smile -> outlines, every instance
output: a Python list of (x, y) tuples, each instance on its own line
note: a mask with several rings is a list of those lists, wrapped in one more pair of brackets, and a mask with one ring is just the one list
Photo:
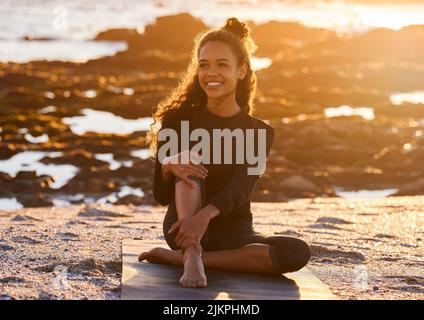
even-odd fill
[(207, 82), (207, 84), (206, 82), (207, 86), (213, 87), (217, 87), (221, 85), (223, 85), (223, 83), (221, 82)]

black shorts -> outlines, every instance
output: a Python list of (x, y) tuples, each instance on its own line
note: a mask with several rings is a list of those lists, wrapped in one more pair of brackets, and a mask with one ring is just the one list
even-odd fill
[[(254, 230), (251, 222), (237, 221), (229, 221), (225, 224), (222, 224), (221, 228), (212, 230), (208, 227), (204, 235), (201, 240), (201, 245), (204, 251), (213, 251), (234, 249), (242, 247), (248, 244), (256, 243), (269, 244), (269, 254), (273, 264), (281, 273), (292, 272), (298, 270), (307, 264), (311, 256), (311, 252), (307, 243), (300, 239), (286, 236), (267, 236)], [(165, 240), (171, 249), (176, 250), (181, 249), (175, 242), (175, 238), (178, 232), (168, 233), (168, 231), (178, 218), (175, 202), (175, 195), (173, 195), (165, 216), (163, 223), (163, 229)], [(192, 176), (189, 177), (201, 186), (202, 202), (202, 207), (205, 202), (205, 181)], [(175, 183), (182, 179), (176, 178)]]

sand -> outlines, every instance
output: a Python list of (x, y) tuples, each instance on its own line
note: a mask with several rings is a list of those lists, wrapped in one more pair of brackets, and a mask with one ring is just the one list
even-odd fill
[[(424, 299), (424, 252), (423, 248), (424, 228), (424, 196), (393, 197), (377, 200), (348, 200), (337, 198), (300, 199), (281, 203), (252, 203), (255, 230), (271, 235), (281, 234), (299, 237), (309, 242), (314, 254), (308, 266), (340, 299)], [(120, 299), (121, 259), (121, 239), (162, 239), (162, 221), (166, 207), (148, 206), (101, 206), (94, 209), (81, 205), (64, 208), (30, 208), (0, 212), (0, 299)]]

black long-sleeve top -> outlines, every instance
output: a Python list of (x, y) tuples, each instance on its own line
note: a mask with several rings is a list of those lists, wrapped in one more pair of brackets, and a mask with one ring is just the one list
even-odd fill
[[(201, 107), (191, 108), (190, 112), (180, 116), (178, 121), (170, 121), (166, 114), (163, 120), (161, 130), (164, 128), (172, 128), (176, 130), (181, 138), (180, 121), (185, 120), (189, 120), (190, 133), (197, 128), (202, 128), (207, 130), (211, 138), (210, 164), (202, 164), (208, 169), (208, 174), (205, 180), (206, 192), (206, 204), (213, 204), (220, 210), (220, 214), (212, 220), (209, 225), (218, 227), (221, 223), (231, 221), (243, 221), (252, 222), (252, 214), (250, 208), (250, 196), (256, 182), (260, 175), (248, 175), (247, 170), (248, 167), (255, 167), (258, 165), (249, 165), (245, 157), (244, 163), (240, 164), (236, 163), (235, 147), (236, 139), (233, 138), (232, 145), (232, 150), (224, 149), (223, 153), (232, 151), (232, 160), (231, 164), (224, 164), (224, 159), (222, 155), (221, 164), (213, 164), (213, 129), (223, 129), (227, 128), (232, 131), (237, 128), (246, 129), (255, 129), (255, 142), (253, 146), (245, 146), (245, 148), (255, 148), (255, 156), (257, 156), (257, 145), (258, 129), (266, 129), (266, 156), (269, 155), (274, 138), (274, 129), (264, 122), (251, 116), (243, 110), (231, 117), (220, 117), (212, 113), (204, 106)], [(174, 190), (174, 176), (167, 183), (162, 179), (161, 172), (161, 164), (156, 153), (153, 194), (155, 199), (162, 205), (168, 205), (173, 198)], [(196, 141), (190, 143), (190, 148), (198, 142)], [(160, 147), (164, 142), (158, 142), (158, 151)], [(222, 139), (222, 147), (224, 143)]]

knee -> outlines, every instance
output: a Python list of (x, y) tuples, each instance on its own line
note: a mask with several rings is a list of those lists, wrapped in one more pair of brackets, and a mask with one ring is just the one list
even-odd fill
[(304, 241), (300, 239), (296, 239), (295, 243), (296, 249), (296, 253), (293, 260), (292, 265), (293, 271), (291, 272), (299, 270), (306, 266), (309, 261), (311, 257), (311, 250), (308, 244)]
[[(175, 182), (175, 186), (179, 188), (182, 188), (186, 189), (183, 191), (193, 191), (193, 188), (187, 185), (187, 184), (185, 181), (178, 177), (176, 177)], [(202, 189), (202, 185), (204, 182), (204, 180), (195, 176), (191, 175), (189, 175), (188, 178), (193, 181), (196, 182), (196, 187)]]
[(294, 272), (299, 270), (306, 266), (309, 261), (311, 257), (311, 250), (308, 244), (304, 241), (300, 239), (291, 237), (276, 237), (277, 243), (270, 245), (270, 254), (272, 260), (279, 272), (283, 273)]

